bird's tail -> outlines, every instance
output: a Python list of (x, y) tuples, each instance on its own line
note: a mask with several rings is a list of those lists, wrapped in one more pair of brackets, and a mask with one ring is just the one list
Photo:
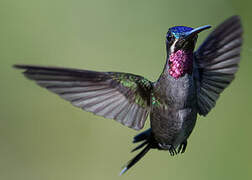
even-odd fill
[(143, 142), (140, 144), (135, 148), (130, 152), (132, 152), (136, 151), (142, 148), (144, 148), (138, 154), (125, 165), (123, 169), (120, 173), (121, 176), (123, 174), (138, 162), (151, 148), (155, 148), (154, 143), (153, 136), (152, 138), (151, 128), (141, 133), (134, 137), (133, 142), (134, 143)]

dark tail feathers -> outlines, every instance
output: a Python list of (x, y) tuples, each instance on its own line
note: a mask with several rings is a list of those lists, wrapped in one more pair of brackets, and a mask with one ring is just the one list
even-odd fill
[(144, 141), (130, 152), (133, 152), (142, 148), (144, 148), (138, 154), (125, 165), (123, 169), (120, 173), (120, 175), (124, 174), (127, 171), (139, 161), (151, 148), (154, 148), (154, 143), (153, 138), (151, 134), (151, 128), (141, 133), (134, 137), (133, 143), (137, 143), (142, 141)]

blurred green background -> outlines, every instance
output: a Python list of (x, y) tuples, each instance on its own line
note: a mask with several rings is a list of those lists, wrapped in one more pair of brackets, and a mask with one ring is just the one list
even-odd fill
[[(251, 71), (252, 42), (251, 1), (191, 0), (180, 1), (170, 0), (153, 0), (147, 1), (141, 0), (101, 0), (97, 1), (89, 0), (0, 0), (0, 75), (1, 79), (0, 108), (0, 180), (79, 180), (88, 179), (92, 180), (135, 179), (163, 179), (188, 180), (237, 179), (248, 180), (252, 178), (252, 153), (251, 133), (252, 121), (250, 112), (252, 107), (251, 94), (252, 90)], [(153, 81), (157, 79), (165, 62), (165, 34), (170, 26), (179, 25), (196, 26), (208, 24), (216, 26), (228, 17), (238, 13), (242, 19), (245, 31), (241, 65), (234, 83), (224, 92), (219, 100), (215, 109), (205, 118), (200, 117), (194, 131), (190, 137), (187, 152), (182, 155), (171, 157), (168, 152), (153, 150), (131, 170), (125, 176), (117, 177), (123, 165), (136, 154), (129, 154), (134, 146), (131, 142), (134, 135), (138, 133), (113, 121), (96, 116), (73, 107), (67, 102), (55, 95), (41, 88), (24, 78), (19, 71), (10, 67), (14, 64), (50, 65), (104, 71), (118, 71), (129, 72), (142, 75)], [(199, 34), (199, 45), (210, 31)]]

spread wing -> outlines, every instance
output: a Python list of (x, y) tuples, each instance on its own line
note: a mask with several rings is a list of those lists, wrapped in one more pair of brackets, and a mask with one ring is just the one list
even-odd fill
[(137, 130), (143, 128), (145, 122), (149, 112), (150, 98), (150, 94), (152, 87), (152, 83), (143, 77), (131, 74), (115, 72), (99, 72), (83, 70), (49, 67), (22, 65), (15, 65), (14, 67), (25, 70), (24, 75), (28, 78), (35, 81), (39, 85), (69, 101), (75, 106), (79, 107), (86, 111), (92, 112), (97, 115), (116, 120), (124, 125)]
[(194, 74), (197, 81), (198, 89), (198, 93), (197, 97), (199, 112), (200, 115), (206, 115), (215, 105), (218, 98), (220, 94), (231, 82), (234, 79), (236, 71), (237, 72), (240, 59), (240, 54), (242, 42), (242, 28), (240, 18), (237, 16), (233, 16), (225, 21), (216, 28), (207, 38), (195, 53), (195, 62), (196, 70)]

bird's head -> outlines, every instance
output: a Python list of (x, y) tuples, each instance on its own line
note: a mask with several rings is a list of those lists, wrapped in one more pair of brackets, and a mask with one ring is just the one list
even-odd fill
[(169, 74), (175, 78), (178, 78), (182, 76), (187, 73), (191, 73), (192, 71), (193, 59), (193, 53), (197, 39), (198, 35), (198, 33), (211, 27), (211, 26), (207, 25), (206, 26), (202, 26), (197, 28), (193, 28), (184, 26), (176, 26), (169, 29), (166, 35), (166, 47), (168, 56)]

